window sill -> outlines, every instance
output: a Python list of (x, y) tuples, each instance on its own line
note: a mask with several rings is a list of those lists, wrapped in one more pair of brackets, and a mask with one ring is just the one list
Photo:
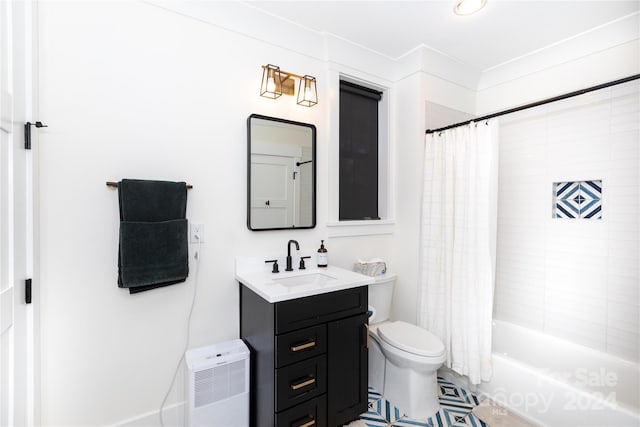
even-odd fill
[(351, 221), (332, 221), (327, 223), (328, 236), (331, 237), (354, 236), (393, 234), (395, 225), (395, 220), (386, 219), (388, 220), (373, 220)]

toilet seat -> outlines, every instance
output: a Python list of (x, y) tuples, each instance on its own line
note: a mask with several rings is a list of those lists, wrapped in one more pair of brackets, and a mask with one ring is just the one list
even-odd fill
[(378, 334), (382, 340), (390, 345), (406, 352), (425, 357), (435, 357), (442, 356), (445, 351), (445, 347), (438, 337), (426, 330), (417, 326), (401, 321), (392, 322), (381, 324), (377, 329)]

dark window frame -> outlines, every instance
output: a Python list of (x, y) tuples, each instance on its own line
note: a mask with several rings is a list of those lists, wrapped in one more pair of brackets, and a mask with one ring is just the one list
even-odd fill
[(383, 92), (346, 81), (340, 79), (339, 146), (339, 221), (380, 220), (379, 209), (379, 177), (380, 173), (379, 156), (379, 107)]

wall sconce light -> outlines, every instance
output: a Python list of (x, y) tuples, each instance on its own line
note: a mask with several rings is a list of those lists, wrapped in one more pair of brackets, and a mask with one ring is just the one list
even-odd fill
[(317, 104), (317, 92), (316, 79), (312, 76), (306, 75), (300, 79), (297, 101), (298, 104), (303, 106), (310, 107)]
[(298, 79), (299, 83), (297, 101), (299, 105), (310, 107), (317, 104), (317, 93), (316, 78), (308, 75), (302, 76), (282, 70), (277, 66), (270, 64), (262, 66), (263, 70), (260, 95), (272, 99), (277, 99), (283, 94), (293, 96), (295, 93), (295, 84), (294, 79)]
[(267, 66), (263, 66), (263, 72), (260, 95), (267, 98), (276, 99), (282, 95), (282, 80), (280, 71), (279, 67), (269, 64)]

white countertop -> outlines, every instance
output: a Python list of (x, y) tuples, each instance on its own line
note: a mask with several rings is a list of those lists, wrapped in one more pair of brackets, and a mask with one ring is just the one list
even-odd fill
[[(267, 301), (272, 303), (353, 288), (370, 284), (374, 282), (373, 277), (366, 276), (352, 271), (330, 265), (324, 268), (317, 267), (315, 263), (315, 256), (307, 261), (307, 268), (303, 270), (298, 270), (300, 255), (293, 256), (293, 263), (294, 271), (288, 272), (284, 271), (286, 265), (283, 257), (236, 257), (235, 278)], [(271, 264), (265, 264), (265, 260), (278, 258), (280, 273), (271, 273)], [(278, 282), (283, 279), (283, 283), (300, 280), (301, 284), (286, 285)], [(307, 278), (302, 276), (308, 276), (309, 283), (305, 283)], [(312, 278), (319, 278), (313, 282)], [(293, 277), (297, 279), (286, 280)]]

